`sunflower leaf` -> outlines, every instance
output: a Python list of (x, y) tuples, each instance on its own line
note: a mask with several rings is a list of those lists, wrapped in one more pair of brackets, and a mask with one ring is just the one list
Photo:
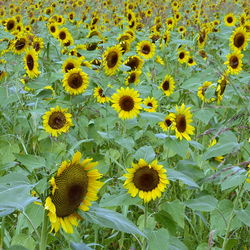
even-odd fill
[(133, 234), (138, 234), (142, 236), (146, 237), (134, 224), (123, 215), (114, 211), (93, 206), (90, 211), (86, 212), (79, 211), (80, 215), (90, 222), (98, 225), (102, 227), (105, 227), (114, 229), (123, 232)]
[(136, 152), (134, 156), (136, 160), (143, 159), (148, 162), (149, 162), (153, 161), (155, 157), (155, 153), (153, 148), (151, 147), (153, 146), (144, 146), (140, 148), (139, 148)]
[(216, 208), (218, 201), (217, 199), (210, 195), (205, 195), (207, 196), (202, 196), (198, 198), (186, 201), (185, 204), (192, 209), (195, 210), (209, 212), (213, 211)]

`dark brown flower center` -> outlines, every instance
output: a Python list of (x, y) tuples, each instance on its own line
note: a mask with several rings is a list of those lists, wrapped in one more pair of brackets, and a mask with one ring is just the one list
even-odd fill
[(66, 37), (66, 33), (63, 31), (62, 30), (59, 34), (59, 38), (62, 40), (64, 40)]
[(182, 59), (185, 57), (185, 53), (184, 52), (180, 52), (179, 54), (179, 58)]
[(105, 97), (105, 95), (103, 93), (103, 89), (99, 88), (98, 93), (100, 97)]
[(55, 177), (55, 181), (57, 188), (51, 198), (56, 208), (56, 215), (59, 217), (63, 217), (68, 216), (75, 212), (80, 205), (86, 195), (88, 187), (88, 178), (86, 173), (83, 168), (78, 165), (72, 165), (65, 169), (60, 175)]
[(71, 88), (76, 89), (82, 86), (83, 82), (82, 76), (81, 75), (77, 73), (73, 73), (72, 75), (71, 73), (68, 79), (68, 83)]
[(237, 33), (234, 37), (234, 46), (238, 48), (239, 48), (244, 44), (245, 40), (244, 34), (240, 33)]
[(134, 173), (134, 175), (133, 182), (137, 189), (148, 192), (149, 191), (151, 191), (157, 187), (160, 181), (159, 175), (157, 171), (154, 169), (147, 166), (140, 168)]
[(193, 59), (191, 57), (188, 61), (189, 64), (192, 64), (193, 63)]
[(124, 96), (120, 98), (119, 103), (120, 108), (125, 111), (131, 111), (134, 107), (134, 101), (132, 97), (130, 96)]
[(15, 44), (16, 51), (17, 50), (21, 50), (25, 47), (26, 41), (24, 38), (21, 38), (17, 40)]
[(66, 122), (66, 118), (64, 114), (62, 112), (56, 111), (57, 112), (53, 112), (50, 116), (48, 122), (49, 126), (54, 129), (60, 129), (64, 126)]
[(165, 91), (169, 90), (170, 85), (168, 80), (165, 80), (162, 85), (163, 90)]
[(165, 121), (164, 121), (167, 127), (169, 127), (172, 123), (173, 122), (169, 119), (165, 119)]
[(133, 70), (134, 70), (138, 68), (140, 62), (138, 58), (136, 57), (133, 57), (129, 58), (130, 59), (126, 62), (126, 66), (132, 67), (130, 68)]
[(53, 34), (56, 30), (55, 26), (51, 26), (50, 29), (50, 30)]
[(150, 101), (148, 104), (147, 102), (147, 106), (152, 107), (153, 107), (153, 105)]
[(7, 30), (12, 30), (14, 28), (15, 24), (16, 23), (12, 20), (9, 20), (7, 24)]
[(112, 68), (115, 67), (118, 61), (118, 57), (119, 57), (117, 53), (118, 52), (113, 51), (109, 53), (108, 54), (106, 60), (107, 60), (107, 64), (108, 68)]
[(230, 66), (234, 69), (236, 69), (237, 68), (239, 64), (239, 60), (237, 56), (231, 56), (229, 62)]
[(70, 62), (66, 64), (65, 68), (65, 72), (67, 72), (72, 69), (75, 68), (74, 64)]
[(180, 115), (182, 114), (178, 115), (177, 114), (176, 121), (176, 126), (178, 131), (182, 133), (186, 131), (187, 124), (186, 123), (186, 119), (185, 115)]
[(233, 18), (232, 17), (228, 17), (227, 20), (228, 23), (232, 23), (233, 22)]
[(29, 54), (26, 58), (27, 65), (29, 70), (32, 71), (34, 67), (34, 61), (33, 56)]
[(128, 78), (128, 83), (134, 83), (136, 79), (136, 73), (134, 72), (132, 72)]
[(148, 54), (150, 53), (150, 46), (146, 44), (142, 46), (141, 51), (142, 53), (147, 55)]

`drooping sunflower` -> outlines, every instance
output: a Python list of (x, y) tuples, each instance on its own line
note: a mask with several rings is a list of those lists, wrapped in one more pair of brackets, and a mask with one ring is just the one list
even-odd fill
[(242, 62), (243, 54), (238, 50), (239, 51), (235, 51), (227, 55), (227, 59), (229, 59), (223, 64), (226, 64), (228, 69), (228, 73), (233, 74), (238, 74), (241, 70), (242, 72)]
[(156, 110), (158, 106), (158, 101), (153, 97), (148, 97), (144, 99), (143, 103), (146, 107), (144, 109), (145, 111), (150, 112), (156, 112)]
[(158, 164), (157, 160), (152, 161), (149, 165), (144, 159), (140, 159), (138, 163), (132, 163), (132, 168), (128, 168), (126, 169), (128, 173), (124, 174), (126, 181), (124, 182), (124, 186), (128, 191), (133, 198), (137, 195), (146, 203), (157, 198), (161, 197), (166, 188), (169, 183), (166, 173), (166, 169), (164, 169), (163, 165)]
[(182, 64), (187, 62), (189, 57), (189, 52), (185, 50), (182, 49), (178, 51), (178, 61)]
[(224, 18), (224, 21), (226, 26), (234, 26), (237, 20), (233, 13), (231, 13), (227, 14)]
[(198, 44), (199, 49), (203, 49), (207, 40), (207, 34), (208, 32), (206, 28), (203, 28), (200, 32), (197, 38)]
[(162, 38), (164, 42), (163, 44), (165, 44), (167, 46), (170, 40), (170, 38), (171, 34), (169, 30), (166, 30), (163, 35)]
[(191, 140), (190, 136), (188, 135), (193, 135), (194, 133), (195, 128), (191, 125), (190, 124), (192, 121), (192, 115), (190, 111), (190, 107), (187, 107), (187, 109), (183, 103), (181, 106), (181, 107), (176, 106), (176, 113), (171, 113), (170, 116), (172, 123), (171, 130), (175, 130), (176, 136), (178, 139), (179, 137), (181, 141), (183, 137), (184, 138), (187, 140)]
[(104, 90), (100, 87), (96, 87), (94, 90), (94, 96), (96, 99), (98, 103), (102, 103), (109, 102), (110, 100), (110, 98), (104, 94)]
[(68, 109), (64, 109), (58, 106), (54, 107), (56, 108), (52, 108), (43, 115), (43, 126), (46, 131), (47, 132), (56, 137), (62, 133), (66, 133), (73, 124), (71, 119), (72, 115), (70, 113), (66, 113)]
[(158, 123), (159, 125), (163, 130), (164, 131), (166, 131), (170, 129), (172, 122), (170, 114), (171, 114), (171, 113), (167, 115), (166, 116), (164, 119), (165, 120)]
[(71, 95), (76, 95), (80, 94), (84, 92), (88, 86), (89, 80), (88, 74), (84, 73), (81, 68), (74, 68), (70, 70), (64, 75), (63, 84), (63, 86), (66, 92), (67, 92)]
[(26, 50), (26, 53), (24, 57), (24, 62), (25, 66), (24, 67), (26, 70), (26, 72), (30, 78), (34, 78), (38, 76), (40, 73), (40, 71), (38, 69), (39, 64), (38, 63), (38, 56), (34, 48)]
[(70, 70), (74, 68), (80, 68), (81, 64), (81, 60), (78, 58), (68, 57), (70, 58), (67, 58), (64, 62), (62, 66), (62, 70), (65, 74), (66, 73)]
[(135, 70), (130, 72), (129, 73), (129, 74), (125, 81), (125, 85), (129, 85), (133, 83), (133, 84), (137, 84), (138, 83), (140, 79), (141, 71), (139, 70)]
[(150, 42), (150, 41), (145, 40), (143, 41), (142, 41), (138, 43), (136, 48), (137, 50), (138, 55), (141, 56), (146, 59), (149, 59), (153, 57), (155, 53), (156, 48), (155, 44)]
[(91, 205), (91, 202), (98, 199), (97, 194), (98, 190), (102, 187), (103, 183), (98, 181), (102, 176), (97, 169), (93, 169), (99, 162), (92, 162), (92, 158), (88, 158), (81, 161), (82, 155), (80, 152), (76, 152), (71, 161), (63, 161), (57, 171), (54, 177), (50, 178), (51, 194), (46, 198), (45, 205), (45, 209), (48, 210), (48, 214), (51, 224), (51, 230), (57, 232), (58, 232), (61, 227), (67, 233), (73, 233), (73, 226), (78, 226), (78, 218), (80, 217), (77, 212), (77, 208), (83, 211), (88, 211)]
[(217, 100), (217, 102), (219, 105), (223, 97), (226, 87), (228, 84), (227, 74), (223, 74), (221, 78), (218, 81), (218, 82), (215, 93)]
[(137, 91), (132, 88), (127, 87), (126, 89), (122, 87), (121, 88), (117, 90), (117, 92), (113, 94), (111, 101), (113, 102), (112, 106), (119, 114), (119, 118), (124, 119), (131, 119), (135, 117), (139, 114), (141, 107), (142, 100), (139, 96), (139, 95), (138, 91)]
[(245, 29), (241, 26), (237, 28), (236, 28), (230, 38), (230, 46), (232, 50), (245, 50), (247, 46), (248, 42), (249, 36)]
[(206, 94), (207, 89), (212, 85), (212, 82), (208, 81), (206, 81), (202, 84), (203, 85), (199, 87), (197, 93), (197, 95), (203, 102), (208, 103), (212, 102), (216, 99), (213, 97), (207, 98), (205, 94)]
[(105, 73), (108, 75), (114, 75), (116, 72), (118, 68), (121, 64), (122, 50), (120, 46), (118, 45), (111, 47), (106, 50), (103, 55), (103, 62)]
[(170, 96), (174, 91), (175, 87), (175, 83), (174, 79), (171, 75), (167, 74), (164, 79), (161, 83), (159, 87), (162, 89), (166, 96)]
[(138, 56), (130, 56), (125, 62), (124, 64), (127, 66), (128, 66), (132, 69), (130, 70), (141, 70), (143, 66), (144, 61)]

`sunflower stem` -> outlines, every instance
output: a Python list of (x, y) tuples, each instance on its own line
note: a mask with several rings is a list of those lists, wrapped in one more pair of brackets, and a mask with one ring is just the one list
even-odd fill
[[(147, 227), (147, 223), (148, 211), (148, 203), (144, 203), (144, 233)], [(141, 249), (146, 250), (147, 246), (147, 240), (148, 239), (144, 238), (143, 243), (143, 248)]]
[(47, 243), (48, 231), (47, 233), (48, 223), (48, 216), (46, 211), (44, 211), (44, 215), (42, 227), (41, 234), (41, 236), (39, 250), (46, 250)]

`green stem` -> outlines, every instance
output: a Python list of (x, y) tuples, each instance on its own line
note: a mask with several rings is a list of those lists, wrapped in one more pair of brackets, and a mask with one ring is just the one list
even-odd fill
[(48, 224), (48, 216), (46, 211), (44, 211), (44, 215), (42, 228), (41, 233), (41, 237), (39, 250), (46, 250), (47, 243), (48, 231), (47, 232)]
[(225, 237), (223, 243), (222, 249), (225, 250), (226, 248), (226, 247), (228, 240), (231, 226), (233, 218), (234, 218), (234, 214), (235, 210), (236, 207), (242, 192), (243, 191), (244, 183), (243, 183), (240, 188), (238, 193), (235, 199), (233, 209), (230, 215), (227, 226), (226, 231)]
[[(144, 203), (144, 233), (147, 227), (147, 223), (148, 211), (148, 203)], [(146, 250), (147, 246), (147, 240), (145, 237), (143, 241), (143, 245), (142, 249), (145, 250)]]
[(40, 235), (38, 233), (36, 228), (27, 214), (23, 211), (22, 213), (31, 225), (38, 238), (39, 241), (40, 239)]
[(4, 237), (4, 231), (5, 217), (2, 217), (1, 229), (0, 234), (0, 249), (3, 249)]
[[(123, 249), (124, 241), (124, 232), (122, 232), (121, 234), (120, 245), (119, 243), (120, 247), (119, 248), (120, 250)], [(124, 207), (123, 205), (122, 214), (126, 217), (127, 216), (128, 208), (129, 207), (125, 205)]]

